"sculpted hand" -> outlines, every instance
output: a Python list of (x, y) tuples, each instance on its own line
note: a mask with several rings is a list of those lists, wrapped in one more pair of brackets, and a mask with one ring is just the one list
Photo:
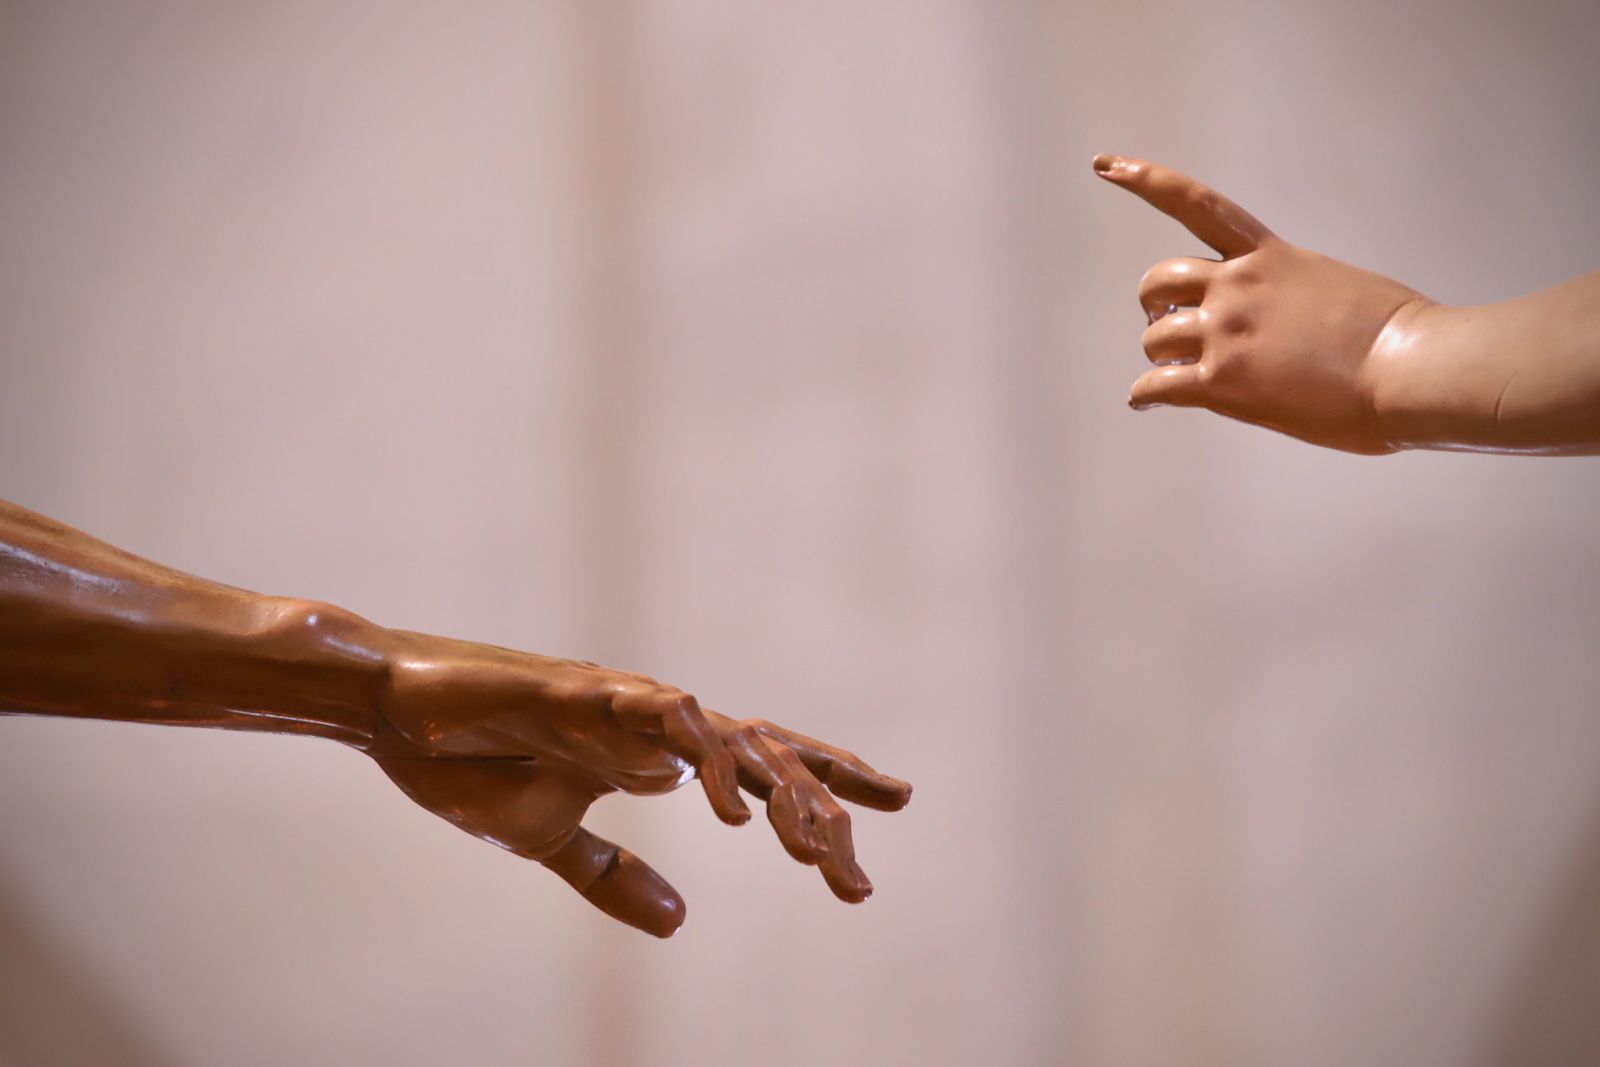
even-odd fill
[(818, 866), (833, 893), (850, 903), (865, 900), (873, 888), (855, 861), (849, 817), (832, 795), (881, 810), (896, 811), (909, 801), (910, 785), (880, 774), (849, 753), (758, 720), (737, 721), (699, 707), (694, 697), (642, 675), (424, 635), (399, 634), (376, 739), (369, 753), (410, 798), (468, 832), (552, 869), (604, 913), (660, 937), (671, 936), (684, 920), (684, 901), (666, 881), (632, 853), (581, 828), (582, 817), (598, 797), (617, 790), (642, 795), (665, 793), (698, 776), (717, 816), (737, 826), (750, 818), (739, 787), (765, 801), (770, 822), (784, 848), (799, 862)]
[(1129, 403), (1138, 410), (1161, 405), (1199, 407), (1326, 446), (1359, 453), (1381, 454), (1397, 447), (1375, 413), (1375, 369), (1382, 361), (1382, 347), (1407, 343), (1406, 319), (1432, 302), (1400, 283), (1284, 242), (1232, 201), (1181, 173), (1146, 161), (1099, 155), (1093, 165), (1099, 176), (1137, 195), (1180, 222), (1223, 259), (1177, 258), (1154, 265), (1140, 282), (1139, 297), (1151, 323), (1142, 340), (1147, 356), (1157, 366), (1134, 382)]
[(0, 713), (62, 715), (325, 737), (364, 751), (415, 801), (468, 832), (550, 868), (608, 915), (659, 936), (669, 936), (684, 921), (684, 902), (663, 879), (629, 852), (582, 829), (588, 806), (606, 793), (662, 794), (698, 777), (717, 816), (736, 826), (751, 817), (739, 788), (761, 799), (781, 843), (794, 859), (819, 867), (832, 892), (846, 901), (862, 902), (873, 889), (855, 860), (849, 819), (834, 796), (881, 810), (899, 810), (910, 800), (910, 785), (880, 774), (851, 754), (759, 720), (736, 721), (701, 708), (693, 696), (644, 676), (479, 644), (387, 628), (323, 601), (262, 595), (205, 581), (140, 559), (43, 516), (0, 502)]

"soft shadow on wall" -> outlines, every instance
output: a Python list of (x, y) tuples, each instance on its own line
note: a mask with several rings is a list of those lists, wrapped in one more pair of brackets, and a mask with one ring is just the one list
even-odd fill
[(1541, 941), (1533, 948), (1516, 996), (1511, 1001), (1490, 1062), (1508, 1067), (1563, 1067), (1600, 1062), (1600, 944), (1600, 810), (1596, 810), (1584, 854), (1575, 866), (1570, 888), (1543, 928)]
[(0, 870), (0, 1064), (33, 1067), (80, 1067), (89, 1063), (102, 1067), (152, 1067), (165, 1062), (154, 1054), (125, 1011), (87, 971), (69, 959), (34, 924), (24, 903), (19, 900)]

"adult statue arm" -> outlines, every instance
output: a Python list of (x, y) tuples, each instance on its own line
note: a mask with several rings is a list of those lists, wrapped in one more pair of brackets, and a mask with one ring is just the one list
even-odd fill
[(849, 817), (834, 797), (890, 812), (908, 803), (910, 785), (880, 774), (850, 753), (759, 720), (737, 721), (700, 707), (693, 696), (645, 676), (464, 641), (384, 628), (327, 603), (257, 594), (213, 583), (151, 563), (23, 508), (0, 502), (0, 711), (309, 735), (334, 739), (370, 755), (408, 797), (468, 832), (546, 866), (608, 915), (658, 936), (670, 936), (684, 921), (684, 902), (668, 883), (631, 853), (581, 828), (589, 805), (606, 793), (662, 794), (698, 777), (717, 816), (735, 826), (750, 818), (739, 788), (763, 800), (777, 837), (796, 860), (818, 866), (832, 891), (847, 902), (864, 901), (873, 888), (854, 858)]
[(1150, 322), (1142, 341), (1154, 368), (1135, 381), (1129, 401), (1137, 410), (1162, 405), (1201, 407), (1324, 446), (1367, 455), (1415, 449), (1571, 455), (1600, 453), (1600, 271), (1524, 297), (1479, 307), (1448, 307), (1390, 279), (1286, 243), (1232, 201), (1183, 174), (1146, 161), (1103, 155), (1094, 160), (1095, 172), (1179, 221), (1223, 258), (1180, 258), (1158, 263), (1141, 280), (1139, 296)]

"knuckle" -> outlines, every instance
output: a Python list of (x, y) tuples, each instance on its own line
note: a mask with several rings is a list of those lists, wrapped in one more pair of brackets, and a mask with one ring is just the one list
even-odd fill
[(1230, 308), (1221, 312), (1217, 317), (1217, 325), (1222, 334), (1231, 338), (1237, 338), (1249, 334), (1254, 328), (1253, 318), (1245, 309), (1235, 308)]
[(675, 713), (686, 716), (698, 716), (701, 711), (697, 700), (693, 695), (677, 690), (667, 690), (664, 694), (664, 702)]
[(1227, 261), (1222, 265), (1222, 269), (1229, 284), (1239, 288), (1253, 288), (1263, 284), (1264, 276), (1259, 264), (1252, 259), (1253, 252), (1237, 259)]
[(851, 828), (851, 820), (849, 814), (835, 804), (828, 809), (818, 815), (816, 821), (821, 829), (831, 837), (840, 838), (848, 836)]

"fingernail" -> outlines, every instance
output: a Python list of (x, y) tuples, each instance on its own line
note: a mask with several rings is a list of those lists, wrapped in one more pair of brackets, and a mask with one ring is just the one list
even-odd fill
[(639, 929), (661, 939), (671, 938), (683, 924), (686, 914), (686, 909), (681, 899), (674, 894), (672, 898), (664, 901), (655, 912), (647, 917), (641, 917)]
[(1097, 154), (1093, 160), (1093, 169), (1098, 173), (1102, 175), (1108, 175), (1114, 167), (1117, 161), (1117, 157), (1107, 154)]

